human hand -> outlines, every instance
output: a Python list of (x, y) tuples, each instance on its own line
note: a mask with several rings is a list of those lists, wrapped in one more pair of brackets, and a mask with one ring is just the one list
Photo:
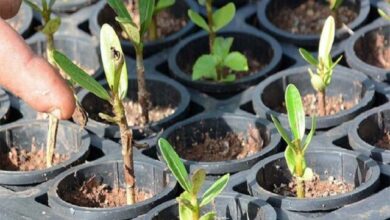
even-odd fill
[(75, 102), (73, 94), (69, 87), (59, 73), (45, 60), (41, 57), (37, 56), (33, 52), (19, 35), (3, 20), (14, 16), (17, 12), (21, 4), (21, 0), (0, 0), (0, 85), (19, 97), (36, 110), (40, 112), (52, 113), (57, 117), (61, 119), (67, 119), (71, 117), (75, 108)]

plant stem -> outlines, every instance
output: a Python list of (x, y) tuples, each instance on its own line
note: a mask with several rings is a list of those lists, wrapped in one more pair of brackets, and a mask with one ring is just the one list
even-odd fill
[(192, 213), (192, 220), (199, 220), (200, 216), (200, 210), (197, 199), (197, 195), (195, 194), (196, 195), (192, 195), (191, 202), (192, 206), (194, 207), (194, 211)]
[(136, 54), (136, 62), (137, 74), (138, 94), (138, 101), (142, 109), (142, 113), (143, 121), (145, 124), (149, 123), (149, 94), (146, 88), (145, 77), (145, 71), (143, 59), (143, 46), (141, 45), (137, 45), (139, 46), (135, 46)]
[(52, 166), (53, 156), (55, 148), (57, 135), (58, 127), (59, 123), (59, 119), (54, 116), (50, 114), (49, 115), (49, 124), (47, 140), (46, 151), (46, 164), (48, 168)]
[(152, 19), (149, 27), (148, 36), (150, 41), (154, 41), (157, 40), (158, 36), (157, 29), (157, 24), (156, 17), (155, 13), (152, 17)]
[(216, 36), (216, 34), (214, 30), (213, 29), (213, 23), (214, 25), (213, 17), (212, 4), (212, 0), (206, 0), (206, 7), (208, 23), (209, 31), (209, 49), (211, 54), (212, 50)]
[(119, 97), (115, 94), (113, 106), (114, 108), (115, 117), (119, 119), (117, 123), (120, 129), (121, 140), (122, 146), (122, 152), (124, 167), (124, 175), (126, 187), (126, 196), (127, 204), (130, 205), (135, 203), (135, 187), (134, 164), (133, 158), (132, 137), (133, 139), (132, 131), (128, 126), (123, 105), (123, 104)]
[(297, 178), (297, 197), (300, 198), (305, 198), (305, 188), (303, 179), (301, 178), (304, 174), (303, 165), (303, 156), (299, 151), (296, 156), (296, 165), (295, 170)]
[(318, 115), (321, 116), (325, 116), (326, 114), (326, 95), (325, 90), (321, 91), (318, 91)]

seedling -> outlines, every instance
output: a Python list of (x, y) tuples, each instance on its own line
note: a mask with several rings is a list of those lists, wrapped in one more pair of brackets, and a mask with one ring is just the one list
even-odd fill
[(175, 4), (176, 0), (156, 0), (152, 18), (148, 32), (148, 33), (149, 40), (155, 40), (158, 38), (157, 29), (157, 23), (156, 21), (158, 13), (170, 7)]
[(248, 63), (246, 57), (238, 51), (230, 52), (233, 42), (233, 38), (228, 38), (216, 37), (216, 33), (231, 22), (235, 15), (235, 6), (233, 3), (229, 3), (223, 7), (213, 12), (212, 9), (212, 0), (198, 0), (199, 4), (206, 7), (207, 15), (207, 23), (202, 16), (192, 10), (187, 11), (191, 20), (197, 25), (209, 33), (209, 44), (210, 54), (206, 54), (199, 57), (193, 66), (192, 79), (197, 80), (204, 78), (222, 82), (231, 82), (235, 80), (237, 76), (233, 73), (241, 71), (244, 72), (248, 71)]
[[(59, 17), (51, 18), (52, 12), (52, 8), (56, 0), (50, 0), (49, 2), (45, 0), (41, 0), (41, 8), (35, 3), (30, 0), (24, 0), (30, 7), (42, 16), (43, 20), (43, 26), (39, 28), (41, 32), (45, 35), (46, 39), (46, 54), (48, 62), (55, 68), (57, 68), (56, 64), (53, 58), (53, 53), (55, 49), (54, 44), (54, 34), (59, 28), (61, 24), (61, 20)], [(46, 163), (47, 167), (51, 167), (56, 144), (57, 132), (58, 131), (59, 119), (53, 115), (49, 113), (49, 124), (47, 140), (46, 153)]]
[(134, 204), (135, 200), (135, 184), (132, 139), (132, 131), (128, 126), (123, 105), (123, 101), (126, 96), (128, 87), (128, 82), (127, 69), (123, 52), (120, 43), (120, 41), (114, 30), (111, 26), (104, 24), (101, 30), (100, 38), (102, 61), (105, 73), (106, 79), (108, 83), (110, 91), (106, 91), (97, 81), (77, 66), (63, 54), (57, 51), (54, 52), (54, 59), (62, 70), (75, 82), (98, 97), (110, 103), (111, 104), (114, 116), (99, 113), (99, 116), (103, 119), (115, 124), (119, 125), (122, 147), (122, 153), (124, 164), (124, 174), (126, 186), (126, 190), (127, 204)]
[(334, 62), (332, 61), (331, 52), (332, 46), (334, 41), (335, 31), (335, 23), (333, 17), (329, 16), (325, 22), (321, 35), (319, 46), (318, 55), (318, 59), (314, 58), (314, 56), (304, 49), (300, 47), (299, 51), (304, 60), (310, 64), (316, 67), (316, 74), (309, 68), (308, 70), (311, 80), (312, 87), (317, 91), (318, 95), (318, 115), (326, 115), (326, 88), (330, 85), (334, 68), (335, 68), (342, 58), (341, 56)]
[(142, 114), (143, 120), (145, 124), (149, 122), (149, 94), (146, 88), (145, 79), (145, 71), (143, 57), (143, 37), (145, 33), (149, 28), (152, 21), (153, 14), (155, 10), (156, 5), (154, 0), (133, 0), (132, 2), (133, 6), (131, 12), (128, 11), (123, 0), (107, 0), (109, 5), (113, 8), (117, 15), (116, 20), (120, 25), (124, 32), (125, 32), (132, 43), (135, 49), (136, 55), (137, 77), (138, 91), (138, 101), (142, 109)]
[(329, 8), (333, 11), (337, 11), (343, 2), (343, 0), (328, 0), (329, 2)]
[(284, 153), (285, 158), (288, 168), (292, 175), (296, 178), (297, 182), (297, 198), (305, 198), (305, 189), (304, 180), (312, 179), (313, 175), (313, 171), (306, 166), (305, 154), (313, 136), (315, 132), (316, 126), (316, 121), (315, 116), (313, 116), (311, 130), (304, 141), (303, 140), (305, 133), (305, 115), (300, 94), (297, 88), (293, 84), (289, 84), (286, 89), (285, 96), (285, 101), (287, 110), (288, 118), (289, 123), (292, 135), (292, 140), (285, 129), (282, 126), (278, 119), (271, 115), (273, 123), (284, 140), (288, 144)]
[(198, 199), (198, 195), (200, 191), (205, 180), (206, 174), (205, 170), (201, 169), (195, 170), (193, 174), (190, 179), (183, 163), (168, 141), (162, 138), (160, 138), (158, 142), (162, 155), (172, 173), (175, 177), (183, 189), (185, 190), (177, 199), (179, 206), (179, 212), (180, 220), (210, 220), (216, 218), (216, 212), (209, 212), (201, 216), (201, 208), (212, 202), (223, 190), (226, 186), (229, 180), (229, 174), (227, 174), (218, 179), (203, 195), (202, 198)]

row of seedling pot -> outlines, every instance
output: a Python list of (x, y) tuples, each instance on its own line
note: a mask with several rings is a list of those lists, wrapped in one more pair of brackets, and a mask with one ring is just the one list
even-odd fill
[[(253, 116), (222, 113), (201, 114), (178, 123), (188, 112), (190, 96), (185, 87), (163, 76), (146, 75), (143, 58), (145, 41), (154, 40), (155, 14), (176, 2), (167, 0), (153, 1), (141, 1), (134, 5), (125, 5), (123, 1), (107, 0), (108, 5), (116, 14), (115, 25), (103, 24), (100, 33), (100, 50), (105, 82), (98, 81), (56, 48), (55, 34), (62, 20), (51, 16), (54, 1), (42, 1), (40, 6), (30, 1), (25, 1), (43, 16), (43, 24), (41, 31), (46, 37), (45, 53), (48, 60), (54, 67), (59, 69), (75, 93), (78, 114), (72, 120), (78, 124), (60, 121), (50, 114), (47, 121), (21, 121), (3, 126), (0, 133), (4, 154), (4, 167), (13, 172), (3, 171), (2, 184), (10, 188), (14, 185), (35, 185), (53, 178), (61, 173), (48, 193), (50, 207), (64, 218), (103, 219), (128, 219), (143, 215), (147, 219), (218, 219), (222, 218), (251, 219), (276, 219), (276, 213), (265, 201), (275, 207), (297, 212), (319, 212), (330, 211), (361, 200), (377, 190), (379, 186), (379, 167), (374, 161), (387, 162), (373, 150), (366, 151), (364, 144), (376, 144), (388, 141), (388, 132), (383, 122), (387, 115), (375, 112), (361, 123), (374, 123), (384, 135), (378, 142), (374, 141), (361, 124), (351, 132), (351, 142), (358, 152), (371, 156), (374, 160), (349, 151), (309, 149), (309, 146), (317, 128), (321, 130), (332, 128), (350, 120), (373, 104), (374, 85), (365, 75), (337, 65), (341, 58), (334, 61), (330, 55), (336, 31), (336, 23), (343, 19), (328, 17), (322, 31), (317, 58), (303, 48), (298, 51), (311, 66), (292, 68), (275, 74), (260, 83), (253, 92), (253, 109), (263, 120)], [(212, 6), (212, 0), (198, 1), (204, 7), (205, 19), (195, 10), (188, 10), (188, 17), (198, 26), (208, 32), (194, 35), (182, 41), (172, 49), (168, 62), (173, 75), (185, 85), (220, 98), (233, 94), (259, 82), (270, 72), (274, 71), (281, 58), (281, 49), (273, 38), (258, 31), (224, 32), (216, 33), (234, 18), (235, 4), (229, 3), (216, 10)], [(84, 161), (89, 149), (90, 139), (83, 126), (105, 138), (119, 139), (121, 158), (83, 165), (64, 172), (66, 168)], [(155, 145), (157, 158), (165, 163), (137, 160), (135, 147), (142, 147), (135, 140), (157, 135)], [(249, 169), (247, 187), (251, 196), (230, 193), (223, 189), (229, 184), (229, 175)], [(135, 67), (128, 67), (118, 32), (119, 28), (122, 37), (131, 42), (132, 52), (135, 57)], [(266, 66), (249, 60), (251, 55), (264, 62)], [(136, 77), (128, 74), (130, 68), (135, 68)], [(279, 147), (285, 147), (284, 153), (271, 155), (279, 151)], [(265, 55), (257, 52), (268, 48)], [(334, 1), (334, 7), (341, 3)], [(311, 131), (305, 135), (308, 127)]]

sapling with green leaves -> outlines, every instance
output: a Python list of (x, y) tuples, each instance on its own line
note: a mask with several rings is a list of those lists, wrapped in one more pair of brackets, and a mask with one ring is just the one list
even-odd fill
[(162, 155), (168, 167), (177, 180), (184, 191), (177, 199), (179, 206), (179, 212), (180, 220), (211, 220), (216, 218), (216, 213), (212, 211), (201, 216), (201, 209), (213, 201), (225, 188), (229, 180), (229, 174), (226, 174), (220, 178), (209, 188), (205, 192), (201, 198), (197, 197), (205, 181), (206, 173), (204, 169), (196, 169), (190, 179), (183, 163), (168, 141), (160, 137), (158, 144)]
[(110, 103), (112, 107), (113, 116), (101, 113), (98, 114), (102, 119), (118, 125), (120, 130), (120, 134), (122, 146), (122, 152), (124, 167), (124, 175), (126, 187), (126, 192), (127, 204), (135, 204), (135, 184), (132, 139), (132, 131), (129, 127), (126, 118), (123, 102), (127, 94), (128, 84), (127, 67), (125, 61), (125, 57), (121, 48), (120, 41), (113, 28), (106, 23), (102, 27), (100, 37), (100, 46), (103, 65), (107, 82), (109, 87), (109, 92), (93, 78), (77, 66), (63, 54), (57, 51), (54, 52), (54, 59), (62, 70), (75, 82), (85, 89), (94, 94), (98, 97)]
[[(53, 58), (53, 54), (55, 49), (54, 44), (54, 34), (59, 28), (61, 24), (61, 19), (58, 17), (52, 19), (52, 8), (56, 0), (52, 0), (48, 1), (44, 0), (41, 0), (41, 8), (35, 3), (30, 0), (24, 0), (24, 2), (28, 4), (31, 8), (42, 16), (43, 21), (43, 25), (38, 29), (46, 36), (46, 56), (49, 63), (55, 68), (57, 68), (56, 63)], [(49, 124), (46, 149), (46, 163), (47, 167), (51, 167), (56, 144), (57, 133), (59, 124), (59, 119), (55, 116), (49, 113)]]
[(313, 175), (313, 171), (306, 165), (305, 154), (315, 132), (316, 126), (316, 121), (315, 116), (313, 116), (311, 130), (304, 141), (305, 131), (305, 113), (303, 107), (301, 96), (297, 88), (293, 84), (289, 84), (286, 89), (285, 96), (285, 100), (287, 111), (288, 119), (292, 135), (291, 139), (287, 131), (282, 126), (278, 119), (271, 115), (273, 123), (284, 140), (287, 144), (284, 154), (288, 168), (292, 175), (296, 178), (297, 188), (297, 198), (305, 198), (305, 188), (304, 181), (307, 180), (312, 179)]
[(158, 35), (157, 30), (158, 26), (157, 25), (157, 17), (158, 13), (170, 7), (175, 4), (176, 0), (156, 0), (152, 18), (148, 32), (148, 36), (151, 41), (158, 39)]
[(145, 80), (145, 70), (143, 58), (143, 54), (144, 42), (143, 37), (149, 28), (152, 21), (153, 14), (155, 10), (155, 0), (131, 0), (132, 5), (130, 13), (127, 9), (125, 4), (123, 0), (107, 0), (107, 1), (111, 8), (115, 11), (117, 15), (116, 20), (117, 21), (132, 43), (134, 47), (136, 55), (137, 82), (138, 86), (138, 101), (142, 109), (142, 115), (143, 121), (146, 125), (149, 121), (149, 105), (150, 107), (149, 96), (150, 96), (147, 90)]
[(323, 116), (327, 114), (326, 109), (326, 88), (330, 85), (334, 69), (343, 57), (341, 55), (334, 63), (332, 60), (331, 51), (334, 40), (335, 32), (335, 23), (333, 17), (329, 16), (325, 22), (321, 35), (319, 44), (318, 55), (317, 60), (311, 53), (304, 49), (300, 47), (299, 51), (304, 60), (310, 64), (316, 67), (316, 73), (314, 73), (310, 67), (308, 70), (311, 80), (312, 87), (317, 91), (317, 95), (318, 101), (317, 107), (318, 115)]
[(212, 5), (213, 0), (198, 0), (199, 4), (206, 7), (207, 15), (207, 21), (199, 14), (192, 10), (188, 10), (188, 15), (194, 23), (209, 33), (209, 48), (210, 54), (206, 54), (199, 57), (196, 61), (193, 67), (192, 76), (192, 80), (208, 79), (221, 82), (233, 82), (236, 78), (235, 72), (245, 72), (249, 70), (247, 58), (238, 51), (230, 52), (234, 38), (228, 37), (230, 38), (217, 37), (216, 33), (231, 22), (235, 15), (235, 11), (236, 11), (234, 3), (229, 3), (221, 8), (213, 12)]

